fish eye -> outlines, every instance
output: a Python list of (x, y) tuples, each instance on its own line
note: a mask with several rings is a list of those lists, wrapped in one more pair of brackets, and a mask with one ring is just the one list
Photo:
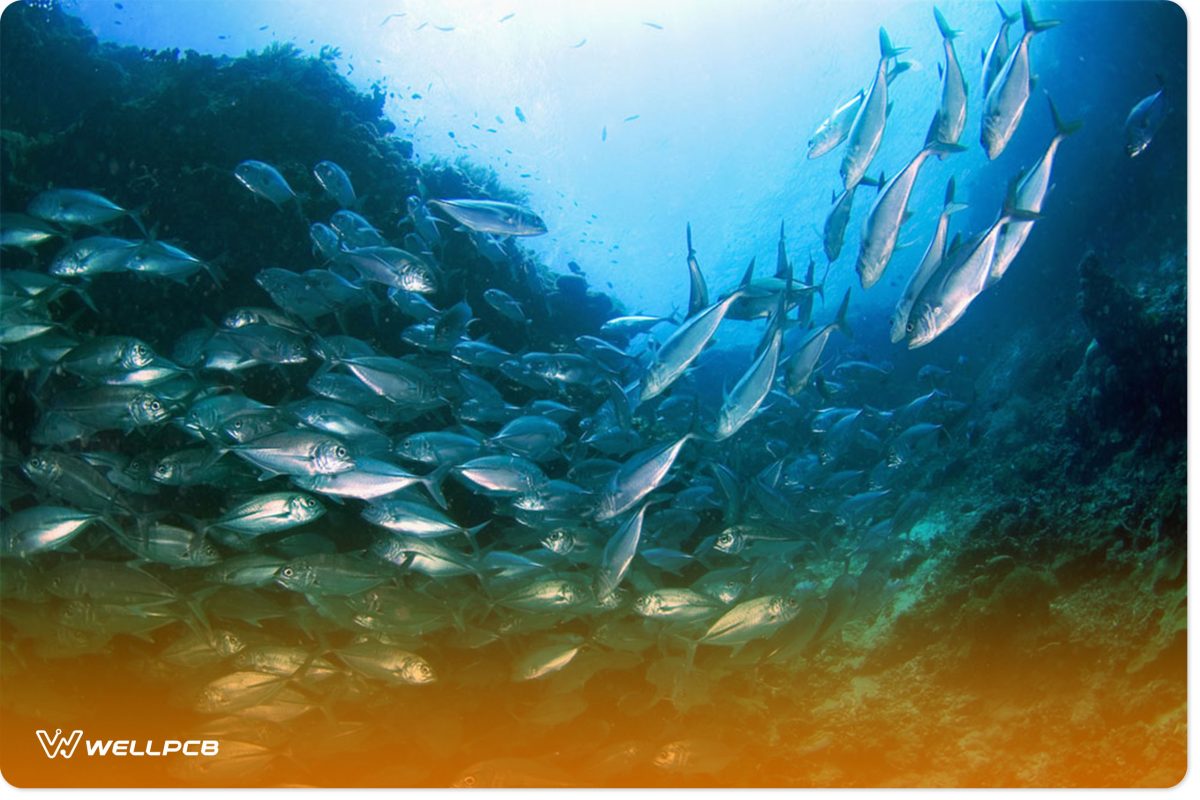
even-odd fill
[(345, 459), (348, 455), (346, 448), (340, 446), (335, 449), (335, 455), (340, 459)]
[(910, 322), (905, 324), (906, 332), (910, 333), (914, 331), (914, 327), (913, 323)]
[(474, 776), (469, 775), (461, 778), (461, 784), (466, 787), (472, 787), (476, 784), (476, 780)]
[(158, 400), (154, 400), (149, 403), (151, 410), (156, 411), (161, 410), (161, 404)]
[(294, 576), (295, 572), (293, 568), (290, 567), (286, 567), (281, 570), (281, 576), (285, 578), (290, 578)]

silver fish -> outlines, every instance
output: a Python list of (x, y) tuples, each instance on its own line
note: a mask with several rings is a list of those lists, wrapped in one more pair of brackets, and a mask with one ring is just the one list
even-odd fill
[(999, 30), (986, 51), (982, 52), (982, 60), (983, 64), (981, 86), (981, 94), (986, 95), (1005, 64), (1011, 51), (1008, 35), (1010, 27), (1022, 17), (1019, 11), (1009, 15), (997, 0), (996, 5), (1001, 17), (1001, 24)]
[(880, 58), (874, 79), (853, 121), (847, 141), (846, 152), (840, 168), (843, 184), (847, 188), (856, 185), (865, 174), (879, 147), (883, 134), (888, 110), (887, 87), (887, 62), (909, 49), (893, 46), (885, 29), (881, 27), (879, 32), (880, 48)]
[(41, 192), (34, 197), (27, 208), (27, 214), (45, 221), (71, 226), (97, 226), (106, 224), (131, 213), (125, 209), (96, 193), (80, 189), (52, 189)]
[(907, 209), (909, 200), (921, 167), (929, 155), (963, 151), (962, 146), (933, 142), (928, 144), (899, 172), (887, 183), (876, 198), (868, 215), (864, 221), (856, 267), (862, 287), (866, 289), (874, 285), (882, 275), (896, 248), (901, 226), (910, 214)]
[(1031, 92), (1031, 72), (1029, 56), (1029, 43), (1033, 36), (1058, 25), (1058, 20), (1035, 21), (1028, 0), (1022, 0), (1022, 15), (1025, 32), (985, 96), (981, 135), (981, 141), (989, 159), (995, 159), (1005, 148), (1012, 137), (1021, 119)]
[(343, 208), (352, 208), (357, 199), (349, 176), (339, 165), (330, 161), (321, 161), (314, 166), (313, 171), (314, 176), (323, 189)]
[(255, 160), (247, 160), (238, 164), (234, 170), (234, 175), (239, 182), (253, 193), (268, 200), (278, 207), (289, 200), (297, 200), (297, 195), (276, 168), (264, 162)]
[[(1040, 213), (1049, 190), (1053, 161), (1059, 146), (1064, 139), (1082, 128), (1082, 122), (1064, 122), (1060, 117), (1052, 101), (1047, 97), (1055, 129), (1055, 134), (1043, 155), (1025, 175), (1016, 187), (1015, 204), (1020, 208)], [(1032, 229), (1034, 221), (1012, 220), (1001, 231), (987, 282), (988, 287), (1001, 279), (1019, 252)]]
[(545, 223), (539, 216), (530, 210), (513, 204), (496, 201), (464, 199), (453, 200), (432, 200), (427, 204), (440, 210), (465, 227), (473, 231), (498, 235), (531, 236), (544, 234), (548, 231)]
[(1124, 131), (1127, 155), (1134, 158), (1144, 152), (1161, 126), (1168, 112), (1164, 92), (1166, 88), (1161, 86), (1164, 81), (1159, 77), (1160, 89), (1139, 101), (1131, 110), (1125, 122)]
[(889, 320), (891, 343), (898, 343), (906, 337), (906, 326), (910, 312), (920, 291), (941, 262), (945, 250), (950, 215), (965, 209), (966, 205), (954, 202), (955, 186), (953, 177), (948, 182), (945, 195), (943, 208), (935, 227), (935, 232), (919, 265), (910, 277)]
[(786, 362), (784, 377), (784, 386), (788, 395), (793, 396), (798, 394), (807, 386), (824, 350), (829, 338), (835, 330), (849, 335), (850, 329), (846, 319), (850, 293), (848, 289), (839, 308), (835, 321), (814, 332)]
[(939, 65), (939, 70), (942, 74), (942, 92), (940, 106), (931, 124), (926, 142), (939, 142), (947, 144), (957, 144), (966, 125), (967, 107), (967, 86), (953, 46), (953, 40), (960, 32), (951, 28), (939, 9), (934, 8), (935, 19), (942, 37), (946, 61), (944, 69)]

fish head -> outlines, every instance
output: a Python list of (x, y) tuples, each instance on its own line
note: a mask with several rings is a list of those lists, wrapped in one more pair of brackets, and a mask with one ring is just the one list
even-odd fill
[(438, 290), (438, 278), (432, 267), (425, 263), (414, 259), (405, 263), (400, 275), (400, 288), (405, 291), (420, 294), (435, 294)]
[(407, 683), (418, 685), (430, 684), (436, 681), (436, 674), (430, 665), (422, 658), (414, 656), (404, 660), (400, 668), (400, 675)]
[(275, 583), (285, 588), (293, 591), (302, 592), (309, 588), (315, 583), (316, 573), (311, 565), (297, 561), (280, 568), (275, 577)]
[(742, 551), (745, 545), (745, 535), (732, 527), (721, 532), (716, 538), (714, 545), (714, 549), (727, 554), (736, 554)]
[(151, 393), (139, 393), (129, 402), (128, 411), (135, 424), (141, 426), (155, 424), (164, 420), (170, 415), (170, 411), (164, 403)]
[(652, 617), (660, 614), (664, 606), (664, 602), (661, 596), (655, 593), (647, 593), (636, 598), (633, 604), (633, 609), (637, 614), (647, 617)]
[(293, 520), (302, 521), (310, 521), (323, 515), (325, 511), (324, 507), (314, 498), (303, 494), (295, 494), (287, 501), (288, 514)]
[(232, 631), (222, 630), (214, 633), (211, 638), (211, 644), (214, 649), (225, 658), (236, 654), (245, 649), (246, 643), (242, 638)]
[(348, 450), (341, 442), (332, 439), (322, 441), (317, 445), (313, 463), (318, 473), (323, 474), (334, 474), (354, 469), (355, 463)]
[(26, 459), (22, 464), (22, 471), (35, 483), (41, 485), (52, 483), (62, 474), (61, 464), (55, 459), (43, 454), (35, 454)]
[(169, 483), (174, 480), (178, 473), (178, 464), (174, 457), (168, 456), (160, 460), (155, 466), (151, 477), (155, 482), (162, 483)]
[(121, 345), (119, 358), (122, 369), (130, 371), (148, 366), (154, 360), (155, 355), (149, 346), (143, 342), (136, 340), (130, 340)]
[(911, 312), (905, 327), (909, 349), (914, 349), (929, 343), (938, 335), (938, 327), (935, 309), (928, 303), (923, 303)]

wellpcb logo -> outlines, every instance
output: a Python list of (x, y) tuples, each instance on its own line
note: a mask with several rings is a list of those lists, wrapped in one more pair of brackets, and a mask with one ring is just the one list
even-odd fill
[(69, 737), (64, 737), (62, 729), (57, 729), (52, 737), (46, 730), (38, 729), (36, 734), (48, 758), (54, 759), (60, 756), (67, 759), (71, 758), (83, 734), (83, 730), (75, 729)]
[(77, 728), (68, 736), (64, 736), (62, 729), (57, 729), (52, 736), (48, 731), (39, 729), (36, 734), (47, 757), (53, 759), (60, 757), (70, 759), (74, 754), (80, 742), (84, 741), (86, 757), (116, 756), (121, 757), (158, 757), (179, 754), (189, 757), (216, 757), (219, 753), (219, 740), (188, 740), (166, 739), (158, 747), (155, 740), (95, 739), (83, 740), (83, 731)]

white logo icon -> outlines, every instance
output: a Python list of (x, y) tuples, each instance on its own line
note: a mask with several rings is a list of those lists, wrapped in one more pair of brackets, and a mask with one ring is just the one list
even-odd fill
[(52, 759), (60, 756), (67, 759), (72, 757), (83, 735), (83, 731), (79, 729), (74, 730), (69, 736), (63, 736), (63, 730), (58, 728), (52, 736), (45, 730), (37, 730), (36, 734), (48, 758)]

